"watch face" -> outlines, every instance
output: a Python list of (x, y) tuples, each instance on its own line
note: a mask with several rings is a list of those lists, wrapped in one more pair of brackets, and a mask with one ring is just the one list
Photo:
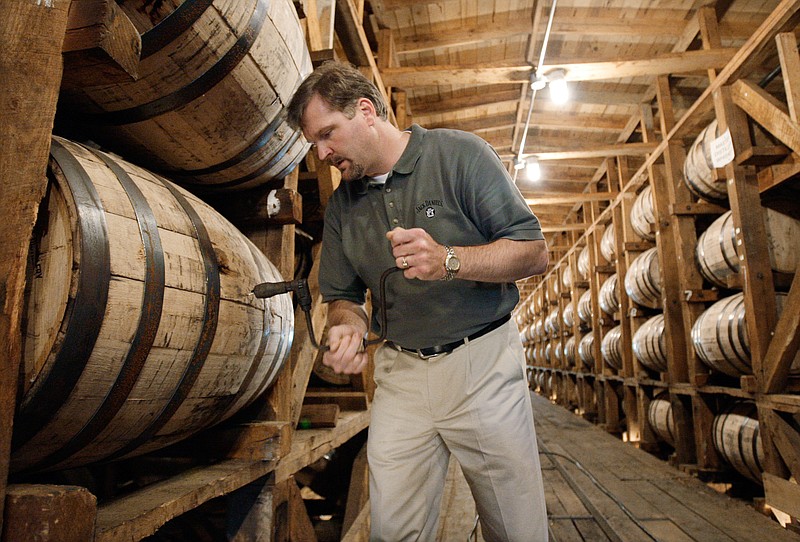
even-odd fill
[(446, 270), (454, 272), (460, 270), (460, 261), (455, 255), (451, 255), (447, 257), (446, 266)]

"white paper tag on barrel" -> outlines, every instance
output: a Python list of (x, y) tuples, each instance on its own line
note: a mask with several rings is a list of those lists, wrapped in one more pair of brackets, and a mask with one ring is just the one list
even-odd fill
[(734, 147), (732, 141), (730, 130), (726, 129), (724, 133), (712, 141), (710, 149), (713, 168), (721, 168), (732, 162), (735, 157)]
[(690, 147), (685, 160), (683, 170), (684, 180), (690, 191), (700, 198), (715, 202), (727, 202), (727, 183), (714, 180), (714, 168), (711, 155), (711, 145), (718, 136), (717, 131), (717, 123), (716, 119), (703, 129)]

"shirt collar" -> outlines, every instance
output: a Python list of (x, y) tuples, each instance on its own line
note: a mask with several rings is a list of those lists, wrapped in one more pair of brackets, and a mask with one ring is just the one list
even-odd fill
[(410, 129), (411, 135), (409, 141), (400, 158), (394, 166), (392, 171), (403, 174), (409, 174), (413, 172), (414, 168), (422, 153), (424, 138), (428, 130), (416, 124), (412, 124)]

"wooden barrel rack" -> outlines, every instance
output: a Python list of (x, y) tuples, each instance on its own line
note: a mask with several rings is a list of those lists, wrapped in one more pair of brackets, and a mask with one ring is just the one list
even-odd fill
[[(655, 77), (656, 98), (636, 128), (656, 148), (644, 158), (626, 156), (605, 159), (587, 193), (609, 192), (609, 206), (590, 201), (576, 204), (564, 221), (587, 224), (581, 232), (565, 231), (547, 236), (548, 242), (570, 248), (558, 253), (546, 275), (529, 279), (524, 287), (549, 310), (575, 306), (561, 333), (579, 338), (575, 367), (545, 356), (534, 369), (539, 380), (555, 382), (544, 390), (551, 399), (642, 448), (668, 455), (670, 463), (702, 478), (738, 484), (745, 477), (763, 485), (766, 501), (800, 519), (798, 484), (800, 451), (786, 443), (800, 440), (795, 421), (800, 410), (798, 368), (800, 336), (800, 282), (796, 257), (800, 252), (796, 203), (767, 198), (796, 185), (796, 174), (783, 173), (789, 153), (800, 151), (783, 130), (800, 131), (800, 122), (780, 100), (747, 79), (757, 68), (765, 50), (780, 52), (783, 74), (795, 74), (773, 85), (777, 94), (791, 93), (791, 77), (798, 77), (794, 17), (800, 8), (797, 2), (782, 2), (725, 67), (709, 79), (706, 91), (678, 117), (673, 107), (677, 92), (668, 76)], [(712, 148), (729, 136), (735, 150), (733, 162), (716, 167), (712, 162)], [(573, 280), (569, 291), (555, 295), (553, 282), (568, 270)], [(554, 397), (551, 389), (567, 389), (578, 387), (579, 410), (561, 393)], [(534, 337), (535, 348), (546, 348), (563, 336)], [(769, 150), (775, 140), (790, 151)], [(543, 318), (543, 311), (531, 309), (531, 318)], [(658, 133), (651, 127), (659, 125), (669, 133)], [(772, 151), (777, 158), (763, 159)]]

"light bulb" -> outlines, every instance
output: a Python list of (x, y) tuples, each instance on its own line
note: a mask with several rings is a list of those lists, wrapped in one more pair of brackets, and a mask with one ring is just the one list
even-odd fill
[(565, 72), (562, 70), (555, 70), (554, 72), (548, 75), (550, 93), (550, 97), (553, 102), (557, 104), (563, 104), (567, 102), (569, 98), (569, 91), (565, 77)]
[(537, 159), (533, 157), (527, 159), (526, 168), (526, 177), (531, 181), (538, 181), (541, 177), (541, 171), (539, 163)]

